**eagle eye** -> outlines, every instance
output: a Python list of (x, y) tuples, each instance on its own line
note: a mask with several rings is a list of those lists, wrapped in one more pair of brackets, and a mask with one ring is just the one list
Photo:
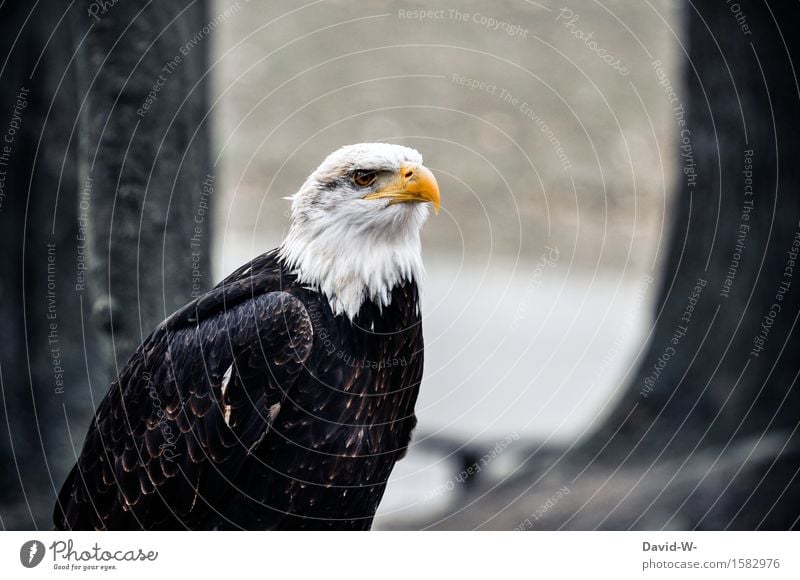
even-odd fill
[(367, 187), (373, 184), (377, 177), (377, 171), (358, 170), (353, 173), (353, 182), (360, 187)]

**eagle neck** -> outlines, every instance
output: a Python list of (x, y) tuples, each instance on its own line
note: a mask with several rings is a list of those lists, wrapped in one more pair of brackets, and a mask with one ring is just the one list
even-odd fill
[(421, 256), (421, 246), (418, 228), (399, 228), (394, 231), (362, 229), (350, 227), (335, 227), (313, 228), (307, 222), (301, 225), (293, 224), (286, 238), (279, 248), (278, 254), (285, 267), (295, 276), (299, 283), (323, 294), (328, 299), (333, 315), (346, 315), (352, 322), (366, 300), (371, 300), (381, 309), (391, 305), (393, 288), (405, 282), (414, 282), (419, 286), (424, 272)]

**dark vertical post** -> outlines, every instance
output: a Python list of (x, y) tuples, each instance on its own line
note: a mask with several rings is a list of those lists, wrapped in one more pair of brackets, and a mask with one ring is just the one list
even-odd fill
[(800, 421), (800, 389), (798, 383), (800, 336), (797, 325), (800, 306), (800, 172), (798, 160), (800, 91), (796, 67), (800, 54), (800, 39), (792, 32), (800, 23), (800, 11), (794, 3), (744, 1), (738, 3), (706, 1), (691, 3), (686, 9), (689, 56), (685, 70), (684, 102), (675, 103), (675, 115), (685, 115), (685, 125), (679, 125), (680, 166), (669, 257), (660, 276), (662, 287), (655, 314), (658, 318), (650, 346), (627, 393), (594, 442), (607, 446), (609, 457), (623, 457), (635, 446), (637, 456), (661, 451), (679, 455), (695, 445), (723, 445), (732, 439), (757, 436), (769, 431), (794, 429)]
[(10, 130), (15, 131), (6, 162), (0, 156), (3, 188), (0, 192), (0, 274), (0, 363), (3, 390), (0, 411), (0, 515), (2, 528), (49, 528), (55, 494), (78, 451), (94, 406), (99, 403), (119, 365), (123, 365), (138, 343), (159, 321), (208, 285), (210, 216), (215, 176), (209, 173), (207, 70), (210, 36), (212, 29), (205, 0), (147, 3), (79, 1), (71, 5), (45, 0), (35, 7), (22, 3), (5, 3), (0, 9), (1, 42), (8, 60), (1, 76), (4, 88), (0, 101), (0, 140)]

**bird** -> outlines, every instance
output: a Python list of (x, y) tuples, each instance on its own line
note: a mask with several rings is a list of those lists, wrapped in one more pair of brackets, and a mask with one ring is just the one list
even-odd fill
[(431, 210), (440, 213), (440, 191), (435, 177), (414, 148), (388, 143), (364, 143), (345, 146), (328, 155), (291, 197), (291, 223), (282, 244), (246, 263), (209, 290), (170, 315), (147, 336), (115, 378), (94, 415), (78, 459), (59, 492), (53, 517), (57, 530), (369, 530), (395, 463), (406, 454), (416, 422), (415, 407), (422, 378), (424, 354), (420, 292), (423, 273), (420, 232)]

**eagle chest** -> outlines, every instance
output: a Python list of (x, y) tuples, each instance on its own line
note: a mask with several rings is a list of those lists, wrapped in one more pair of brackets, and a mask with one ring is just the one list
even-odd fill
[(354, 323), (331, 315), (324, 303), (308, 302), (307, 307), (314, 329), (314, 346), (303, 374), (294, 389), (297, 394), (289, 427), (301, 426), (295, 422), (300, 419), (304, 435), (312, 434), (307, 443), (311, 449), (344, 457), (361, 458), (398, 452), (405, 448), (414, 420), (413, 409), (419, 387), (422, 347), (415, 305), (398, 298), (389, 308), (381, 312), (367, 304)]

